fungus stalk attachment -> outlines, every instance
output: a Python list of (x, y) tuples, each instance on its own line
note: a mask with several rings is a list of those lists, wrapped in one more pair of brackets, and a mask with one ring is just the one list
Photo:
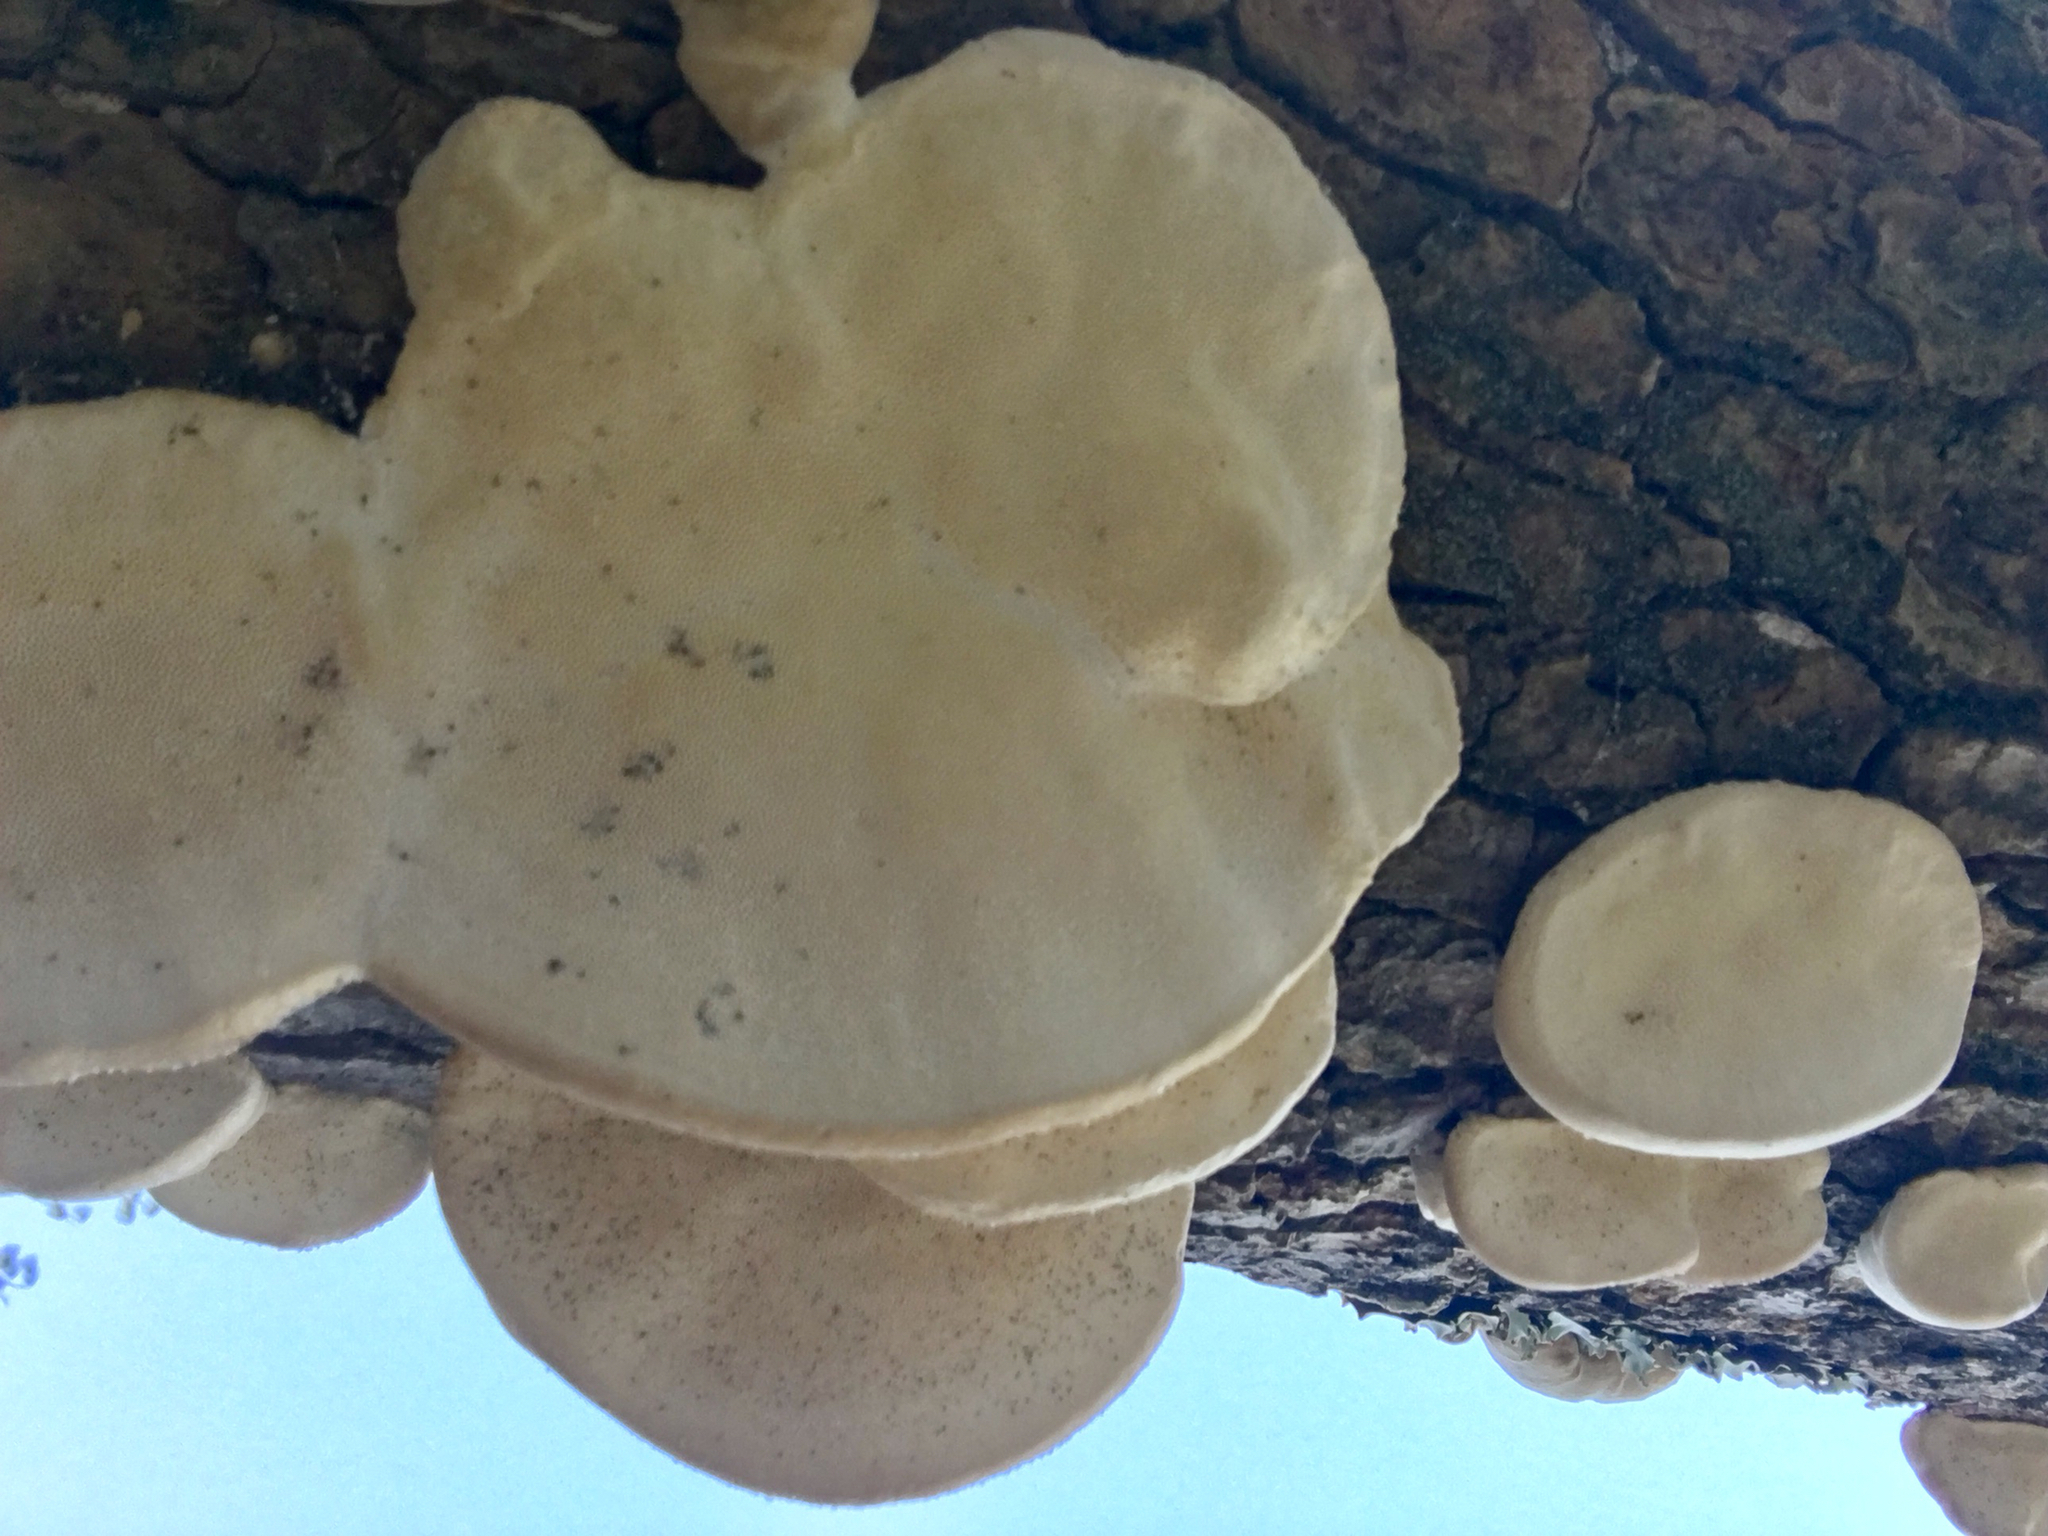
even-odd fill
[(810, 129), (841, 126), (853, 113), (852, 69), (866, 47), (876, 14), (876, 0), (673, 0), (683, 31), (677, 62), (692, 89), (745, 153), (763, 165), (777, 165)]

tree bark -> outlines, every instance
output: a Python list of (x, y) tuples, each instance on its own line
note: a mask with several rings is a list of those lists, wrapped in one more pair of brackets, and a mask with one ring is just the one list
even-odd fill
[[(1694, 1360), (2048, 1424), (2048, 1323), (1963, 1335), (1914, 1326), (1873, 1300), (1847, 1262), (1859, 1233), (1900, 1183), (1936, 1168), (2048, 1158), (2048, 25), (2036, 0), (886, 0), (860, 89), (925, 66), (967, 38), (1010, 24), (1066, 28), (1211, 73), (1282, 125), (1345, 213), (1384, 284), (1400, 347), (1411, 465), (1393, 578), (1404, 618), (1452, 663), (1467, 741), (1462, 778), (1414, 843), (1389, 863), (1341, 936), (1338, 1058), (1276, 1138), (1201, 1189), (1190, 1257), (1452, 1331), (1514, 1313), (1672, 1344)], [(1518, 903), (1537, 878), (1592, 830), (1666, 793), (1725, 777), (1772, 777), (1891, 796), (1941, 824), (1978, 881), (1987, 948), (1961, 1057), (1946, 1086), (1906, 1119), (1835, 1149), (1825, 1251), (1771, 1283), (1688, 1294), (1669, 1284), (1548, 1297), (1521, 1294), (1417, 1214), (1406, 1159), (1455, 1119), (1516, 1095), (1490, 1035), (1491, 982)], [(566, 0), (406, 9), (251, 0), (0, 0), (0, 406), (180, 386), (305, 407), (347, 428), (384, 385), (410, 313), (395, 259), (393, 209), (420, 157), (469, 105), (505, 93), (567, 102), (643, 171), (747, 184), (754, 175), (677, 76), (674, 18), (659, 0)], [(297, 1016), (254, 1049), (271, 1076), (427, 1101), (445, 1039), (361, 987)]]

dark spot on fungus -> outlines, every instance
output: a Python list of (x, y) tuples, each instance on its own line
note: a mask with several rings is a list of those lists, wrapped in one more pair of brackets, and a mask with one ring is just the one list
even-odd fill
[(671, 627), (664, 645), (666, 655), (685, 661), (692, 667), (701, 668), (706, 664), (705, 658), (692, 647), (686, 631), (681, 627)]
[(674, 754), (675, 748), (673, 743), (664, 742), (654, 747), (638, 752), (622, 766), (621, 773), (623, 777), (638, 781), (650, 780), (662, 773), (669, 758)]
[(329, 651), (306, 666), (301, 675), (301, 680), (304, 685), (317, 691), (334, 691), (342, 687), (343, 681), (342, 671), (336, 653)]
[(616, 830), (621, 808), (615, 802), (598, 806), (578, 825), (578, 829), (583, 835), (594, 838), (608, 835)]
[(775, 668), (769, 647), (762, 643), (741, 641), (734, 644), (732, 656), (735, 665), (739, 666), (752, 681), (767, 681), (775, 676)]
[(745, 1016), (737, 1001), (737, 988), (729, 982), (719, 982), (711, 988), (709, 994), (698, 1002), (694, 1014), (701, 1035), (706, 1038), (716, 1038), (726, 1030), (744, 1022)]
[(693, 848), (687, 848), (677, 852), (659, 855), (654, 860), (656, 868), (662, 873), (694, 883), (704, 878), (700, 854)]
[(551, 957), (546, 961), (544, 969), (548, 975), (559, 975), (566, 967), (565, 961), (558, 957)]

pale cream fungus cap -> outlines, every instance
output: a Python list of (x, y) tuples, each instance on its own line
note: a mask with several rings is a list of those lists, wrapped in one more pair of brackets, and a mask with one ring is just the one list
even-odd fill
[(1898, 805), (1846, 791), (1816, 791), (1779, 783), (1725, 783), (1673, 796), (1597, 832), (1542, 879), (1523, 908), (1501, 967), (1493, 1016), (1502, 1053), (1520, 1085), (1547, 1111), (1585, 1135), (1638, 1151), (1712, 1157), (1772, 1157), (1818, 1148), (1892, 1120), (1922, 1100), (1943, 1080), (1958, 1050), (1982, 940), (1976, 899), (1960, 856), (1937, 828)]
[(1857, 1245), (1858, 1266), (1871, 1290), (1896, 1311), (1931, 1326), (1971, 1331), (2003, 1327), (2035, 1312), (2048, 1294), (2048, 1165), (2026, 1164), (1995, 1168), (1941, 1170), (1903, 1186), (1883, 1208)]
[(1483, 1262), (1507, 1278), (1538, 1290), (1582, 1289), (1666, 1278), (1694, 1287), (1751, 1283), (1787, 1271), (1818, 1251), (1826, 1235), (1826, 1209), (1820, 1190), (1830, 1162), (1825, 1150), (1763, 1160), (1691, 1159), (1636, 1152), (1591, 1140), (1552, 1120), (1473, 1116), (1461, 1121), (1450, 1135), (1442, 1160), (1442, 1177), (1455, 1231)]
[(1172, 1084), (1159, 1095), (1101, 1119), (1022, 1136), (967, 1151), (922, 1158), (856, 1160), (854, 1165), (892, 1194), (938, 1216), (993, 1225), (1097, 1209), (1196, 1182), (1266, 1140), (1327, 1064), (1334, 1044), (1336, 992), (1333, 958), (1325, 953), (1282, 995), (1254, 1033), (1226, 1055)]
[[(1219, 83), (1062, 34), (998, 33), (819, 122), (753, 192), (641, 177), (569, 110), (509, 99), (470, 112), (423, 164), (400, 211), (400, 256), (417, 312), (388, 390), (353, 439), (300, 415), (174, 394), (0, 416), (0, 483), (32, 490), (0, 516), (0, 869), (0, 1082), (177, 1065), (232, 1049), (311, 996), (363, 974), (439, 1025), (617, 1110), (743, 1145), (874, 1156), (952, 1151), (1126, 1110), (1239, 1046), (1329, 943), (1381, 859), (1410, 836), (1458, 770), (1457, 708), (1445, 665), (1399, 624), (1384, 582), (1404, 463), (1390, 325), (1357, 241), (1281, 131)], [(734, 43), (845, 72), (853, 12), (767, 5), (716, 12), (795, 28)]]

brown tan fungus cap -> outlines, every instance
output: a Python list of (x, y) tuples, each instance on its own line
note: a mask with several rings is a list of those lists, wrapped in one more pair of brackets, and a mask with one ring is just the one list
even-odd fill
[(1666, 1278), (1701, 1287), (1753, 1282), (1788, 1270), (1817, 1252), (1826, 1234), (1826, 1211), (1820, 1190), (1830, 1161), (1825, 1151), (1778, 1159), (1736, 1161), (1681, 1158), (1634, 1152), (1591, 1140), (1554, 1121), (1474, 1116), (1459, 1122), (1445, 1149), (1441, 1172), (1455, 1230), (1480, 1259), (1503, 1276), (1536, 1289), (1574, 1289)]
[(350, 1238), (373, 1228), (407, 1207), (423, 1187), (428, 1172), (430, 1119), (424, 1112), (388, 1099), (353, 1097), (293, 1084), (277, 1090), (266, 1113), (240, 1141), (195, 1176), (151, 1188), (152, 1198), (183, 1221), (207, 1231), (280, 1248), (301, 1249)]
[(991, 1229), (943, 1221), (899, 1202), (843, 1163), (735, 1150), (594, 1111), (467, 1049), (450, 1058), (436, 1119), (435, 1183), (456, 1241), (498, 1315), (516, 1338), (609, 1413), (681, 1460), (749, 1489), (819, 1502), (868, 1503), (935, 1493), (996, 1472), (1050, 1447), (1098, 1411), (1146, 1360), (1174, 1312), (1192, 1193), (1186, 1188), (1101, 1212)]
[(937, 1216), (993, 1225), (1075, 1213), (1133, 1200), (1197, 1181), (1264, 1141), (1325, 1067), (1334, 1046), (1336, 1002), (1334, 962), (1326, 953), (1285, 992), (1255, 1032), (1225, 1056), (1176, 1082), (1156, 1097), (1102, 1119), (1007, 1140), (972, 1150), (929, 1158), (856, 1160), (855, 1166), (889, 1192)]
[(383, 839), (380, 778), (395, 777), (396, 753), (363, 708), (366, 648), (354, 528), (364, 484), (353, 440), (301, 413), (153, 391), (103, 403), (0, 411), (0, 786), (0, 1083), (54, 1083), (97, 1071), (178, 1067), (225, 1055), (302, 1003), (358, 975), (363, 906)]
[(1897, 805), (1845, 791), (1822, 792), (1776, 783), (1730, 783), (1675, 795), (1603, 829), (1540, 881), (1522, 911), (1500, 971), (1494, 1019), (1502, 1053), (1521, 1086), (1549, 1112), (1586, 1135), (1642, 1151), (1711, 1157), (1767, 1157), (1811, 1150), (1890, 1121), (1923, 1099), (1945, 1077), (1959, 1044), (1982, 939), (1975, 895), (1959, 855), (1937, 828)]
[(1492, 1333), (1481, 1333), (1485, 1349), (1506, 1374), (1522, 1386), (1547, 1397), (1572, 1402), (1621, 1403), (1644, 1400), (1676, 1384), (1684, 1372), (1664, 1345), (1647, 1368), (1641, 1375), (1631, 1370), (1619, 1350), (1591, 1354), (1574, 1334), (1520, 1348), (1497, 1339)]
[(2048, 1428), (2028, 1423), (1973, 1419), (1925, 1409), (1908, 1420), (1901, 1432), (1902, 1448), (1910, 1467), (1953, 1525), (1967, 1536), (2048, 1536)]
[(1874, 1294), (1903, 1315), (1931, 1326), (1962, 1330), (1997, 1329), (2034, 1313), (2048, 1294), (2048, 1165), (2028, 1164), (1975, 1170), (1946, 1169), (1909, 1183), (1892, 1197), (1860, 1240), (1857, 1250), (1858, 1267)]
[(0, 1187), (49, 1200), (91, 1200), (193, 1175), (237, 1141), (262, 1114), (271, 1095), (263, 1079), (244, 1058), (237, 1056), (165, 1072), (101, 1074), (62, 1084), (0, 1089)]

